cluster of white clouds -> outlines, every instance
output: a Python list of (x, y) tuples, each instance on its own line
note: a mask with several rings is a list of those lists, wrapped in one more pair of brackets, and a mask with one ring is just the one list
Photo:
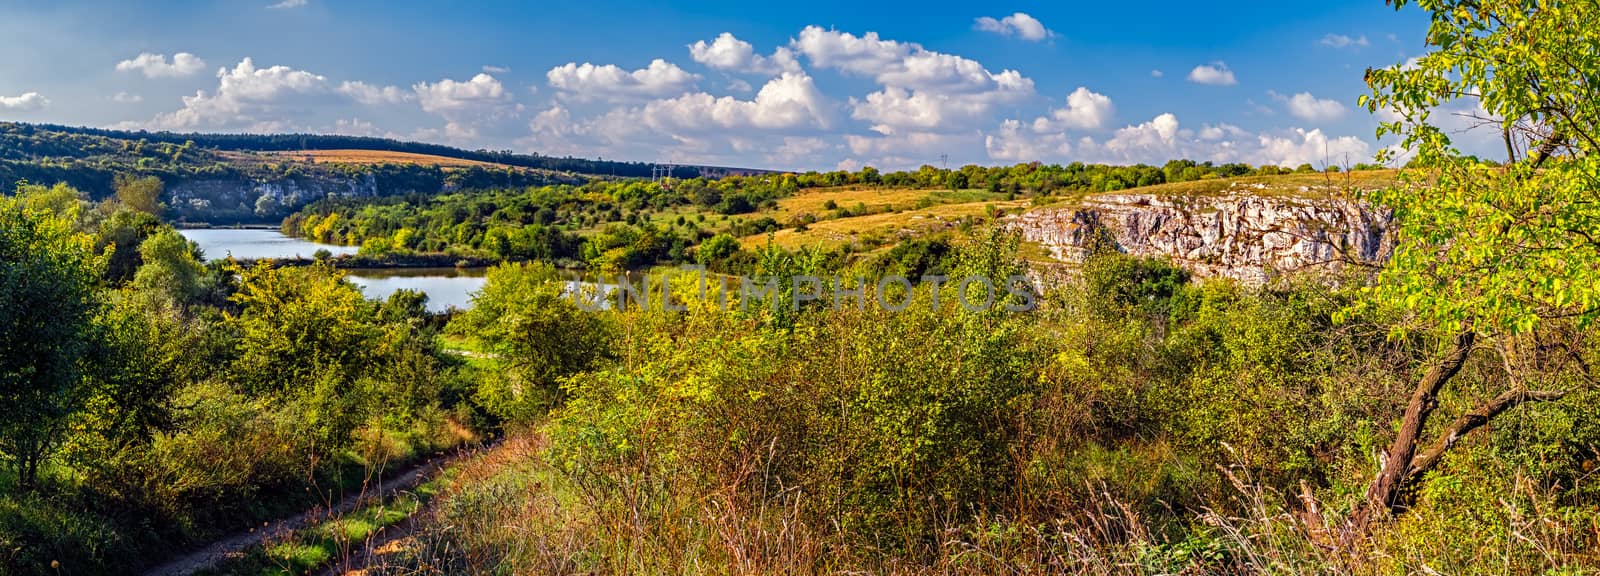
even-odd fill
[[(435, 82), (419, 82), (408, 88), (350, 80), (337, 82), (313, 72), (283, 65), (259, 66), (248, 56), (230, 68), (224, 67), (217, 71), (215, 88), (181, 98), (182, 107), (141, 122), (124, 122), (117, 127), (171, 130), (202, 130), (267, 132), (290, 131), (323, 131), (348, 134), (399, 136), (357, 119), (340, 119), (331, 126), (316, 124), (319, 111), (342, 105), (377, 106), (414, 105), (423, 112), (439, 116), (444, 123), (440, 128), (411, 134), (406, 137), (447, 140), (462, 145), (475, 144), (479, 125), (512, 117), (521, 110), (507, 89), (493, 76), (485, 72), (463, 81), (446, 78)], [(198, 62), (198, 58), (181, 53), (171, 58), (158, 54), (144, 54), (116, 65), (120, 71), (139, 71), (151, 77), (176, 76), (175, 68), (186, 62)], [(140, 103), (142, 96), (121, 91), (111, 98), (120, 103)]]
[(1208, 64), (1199, 65), (1192, 69), (1187, 78), (1192, 82), (1199, 84), (1219, 86), (1232, 86), (1238, 83), (1234, 73), (1224, 62), (1218, 61)]
[[(1288, 165), (1368, 159), (1370, 150), (1361, 138), (1328, 136), (1321, 128), (1346, 116), (1345, 105), (1304, 92), (1268, 95), (1288, 116), (1312, 126), (1256, 133), (1225, 123), (1188, 127), (1171, 112), (1119, 126), (1118, 107), (1111, 96), (1081, 85), (1058, 100), (1037, 93), (1034, 81), (1017, 70), (991, 68), (976, 60), (867, 32), (859, 34), (809, 25), (781, 45), (762, 49), (727, 32), (686, 45), (688, 60), (701, 68), (698, 74), (663, 56), (638, 67), (598, 62), (570, 62), (547, 69), (540, 83), (513, 89), (502, 81), (511, 69), (487, 65), (470, 78), (421, 81), (405, 86), (335, 79), (286, 65), (258, 66), (250, 57), (216, 71), (216, 86), (182, 98), (182, 107), (122, 127), (178, 130), (313, 131), (437, 140), (473, 147), (510, 144), (540, 153), (788, 168), (879, 166), (883, 168), (913, 167), (945, 153), (958, 153), (963, 161), (1068, 161), (1160, 163), (1172, 158)], [(116, 70), (158, 79), (197, 75), (207, 64), (192, 53), (171, 55), (144, 53), (116, 64)], [(1045, 41), (1055, 34), (1027, 13), (978, 18), (973, 28), (1030, 41)], [(1194, 66), (1187, 81), (1212, 86), (1236, 86), (1240, 81), (1224, 61), (1215, 61)], [(824, 71), (871, 86), (864, 93), (830, 98), (813, 76)], [(402, 114), (406, 109), (422, 113), (423, 125), (401, 134), (379, 128), (369, 115)], [(0, 109), (36, 110), (49, 103), (42, 95), (0, 97)], [(112, 99), (132, 105), (143, 98), (123, 91)], [(1344, 46), (1366, 43), (1344, 37)]]
[(17, 111), (33, 111), (42, 109), (51, 104), (49, 100), (37, 92), (28, 92), (17, 96), (0, 96), (0, 110)]
[(180, 77), (192, 76), (206, 68), (206, 62), (191, 53), (180, 52), (172, 56), (170, 61), (166, 55), (150, 53), (142, 53), (137, 57), (119, 62), (114, 69), (120, 72), (138, 72), (149, 78)]
[(612, 64), (601, 65), (569, 63), (550, 69), (546, 75), (549, 85), (559, 91), (565, 97), (583, 101), (594, 99), (621, 101), (645, 98), (670, 96), (680, 94), (695, 83), (698, 77), (659, 57), (644, 68), (628, 71)]
[(1322, 166), (1362, 162), (1371, 158), (1372, 152), (1367, 142), (1355, 137), (1331, 137), (1319, 129), (1296, 128), (1270, 133), (1253, 133), (1229, 124), (1203, 125), (1198, 131), (1183, 127), (1175, 114), (1163, 113), (1145, 122), (1120, 128), (1108, 137), (1099, 139), (1086, 135), (1074, 139), (1064, 132), (1031, 133), (1016, 121), (1008, 119), (996, 133), (987, 136), (985, 143), (990, 158), (1010, 162), (1074, 160), (1120, 164), (1160, 163), (1168, 159), (1187, 158), (1201, 161), (1234, 162), (1291, 167), (1307, 164)]
[(1286, 96), (1270, 90), (1268, 94), (1275, 100), (1283, 104), (1290, 115), (1300, 119), (1312, 122), (1327, 122), (1339, 120), (1344, 117), (1346, 110), (1343, 104), (1335, 100), (1318, 98), (1308, 92), (1297, 93), (1291, 96)]
[(787, 47), (779, 47), (769, 56), (756, 55), (753, 44), (736, 38), (732, 33), (724, 32), (710, 42), (700, 40), (689, 46), (691, 58), (696, 62), (716, 70), (741, 73), (769, 75), (774, 75), (784, 72), (800, 72), (801, 68), (792, 51)]
[(998, 19), (991, 17), (980, 17), (975, 20), (974, 27), (977, 30), (996, 33), (1007, 36), (1013, 35), (1028, 41), (1040, 41), (1053, 37), (1054, 32), (1045, 27), (1040, 21), (1028, 14), (1021, 12), (1017, 12), (1011, 15)]

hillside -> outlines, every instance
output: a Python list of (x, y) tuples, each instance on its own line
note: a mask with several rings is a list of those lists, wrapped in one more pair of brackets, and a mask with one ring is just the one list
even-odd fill
[(348, 149), (336, 150), (308, 150), (257, 152), (226, 152), (225, 156), (242, 160), (301, 161), (317, 164), (349, 164), (353, 165), (386, 164), (397, 164), (448, 167), (468, 167), (475, 166), (514, 169), (519, 167), (498, 163), (418, 153), (372, 150)]
[[(653, 164), (644, 162), (629, 162), (524, 154), (507, 151), (469, 150), (444, 145), (373, 137), (320, 134), (218, 134), (129, 131), (42, 124), (16, 124), (16, 126), (47, 132), (179, 145), (192, 142), (194, 147), (225, 151), (280, 152), (354, 150), (397, 152), (584, 175), (628, 177), (650, 177)], [(748, 168), (685, 165), (677, 167), (673, 173), (675, 177), (715, 176), (768, 173), (774, 171)]]
[[(650, 176), (649, 164), (550, 157), (499, 152), (464, 150), (440, 145), (375, 138), (315, 135), (181, 134), (161, 132), (137, 132), (0, 122), (0, 180), (7, 188), (19, 181), (45, 184), (66, 183), (98, 199), (111, 195), (115, 178), (121, 174), (158, 176), (165, 183), (169, 216), (181, 221), (221, 223), (253, 222), (273, 223), (312, 201), (329, 197), (379, 197), (561, 184), (578, 184), (597, 178)], [(673, 171), (678, 177), (714, 177), (762, 171), (733, 168), (684, 166)]]

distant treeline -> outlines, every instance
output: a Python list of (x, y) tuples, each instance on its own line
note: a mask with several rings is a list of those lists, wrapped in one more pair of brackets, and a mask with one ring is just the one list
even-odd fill
[[(653, 164), (524, 154), (508, 151), (468, 150), (437, 144), (401, 141), (387, 138), (318, 134), (218, 134), (130, 131), (42, 124), (37, 125), (15, 124), (16, 129), (32, 128), (37, 130), (181, 145), (187, 143), (203, 148), (231, 151), (281, 151), (354, 149), (422, 154), (501, 164), (512, 166), (602, 176), (633, 177), (650, 177)], [(681, 166), (673, 169), (673, 177), (687, 178), (701, 175), (701, 167)]]

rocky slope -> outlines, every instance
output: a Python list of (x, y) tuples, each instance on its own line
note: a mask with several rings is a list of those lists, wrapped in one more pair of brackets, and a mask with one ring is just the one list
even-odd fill
[(1389, 233), (1390, 213), (1332, 191), (1307, 187), (1285, 190), (1255, 184), (1234, 185), (1218, 193), (1182, 196), (1141, 193), (1113, 193), (1093, 195), (1071, 205), (1038, 208), (1012, 218), (1011, 225), (1021, 231), (1025, 240), (1039, 243), (1059, 259), (1069, 262), (1081, 261), (1089, 244), (1102, 231), (1123, 251), (1132, 255), (1165, 257), (1200, 277), (1225, 277), (1256, 285), (1278, 275), (1303, 271), (1338, 272), (1348, 257), (1371, 261), (1385, 260), (1392, 249)]

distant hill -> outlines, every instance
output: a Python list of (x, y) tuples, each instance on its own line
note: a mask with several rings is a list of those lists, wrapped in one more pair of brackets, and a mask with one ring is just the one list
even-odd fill
[[(165, 132), (126, 131), (52, 125), (0, 122), (0, 189), (22, 180), (43, 184), (65, 182), (99, 199), (112, 193), (117, 174), (155, 175), (165, 182), (172, 218), (219, 223), (273, 222), (304, 204), (329, 196), (385, 196), (444, 193), (459, 190), (531, 186), (564, 183), (579, 184), (594, 178), (650, 178), (652, 164), (554, 157), (504, 151), (466, 150), (442, 145), (366, 137), (304, 134), (189, 134)], [(707, 166), (682, 166), (674, 168), (673, 177), (686, 178), (765, 173), (761, 170)]]
[[(398, 152), (593, 176), (650, 177), (653, 164), (525, 154), (508, 151), (468, 150), (443, 145), (373, 137), (315, 134), (219, 134), (131, 131), (40, 124), (30, 126), (37, 130), (94, 136), (123, 140), (142, 140), (152, 143), (184, 144), (191, 141), (194, 146), (222, 151), (286, 152), (324, 150), (360, 150)], [(688, 178), (700, 176), (712, 177), (773, 172), (768, 170), (728, 167), (684, 165), (674, 169), (673, 177)]]

